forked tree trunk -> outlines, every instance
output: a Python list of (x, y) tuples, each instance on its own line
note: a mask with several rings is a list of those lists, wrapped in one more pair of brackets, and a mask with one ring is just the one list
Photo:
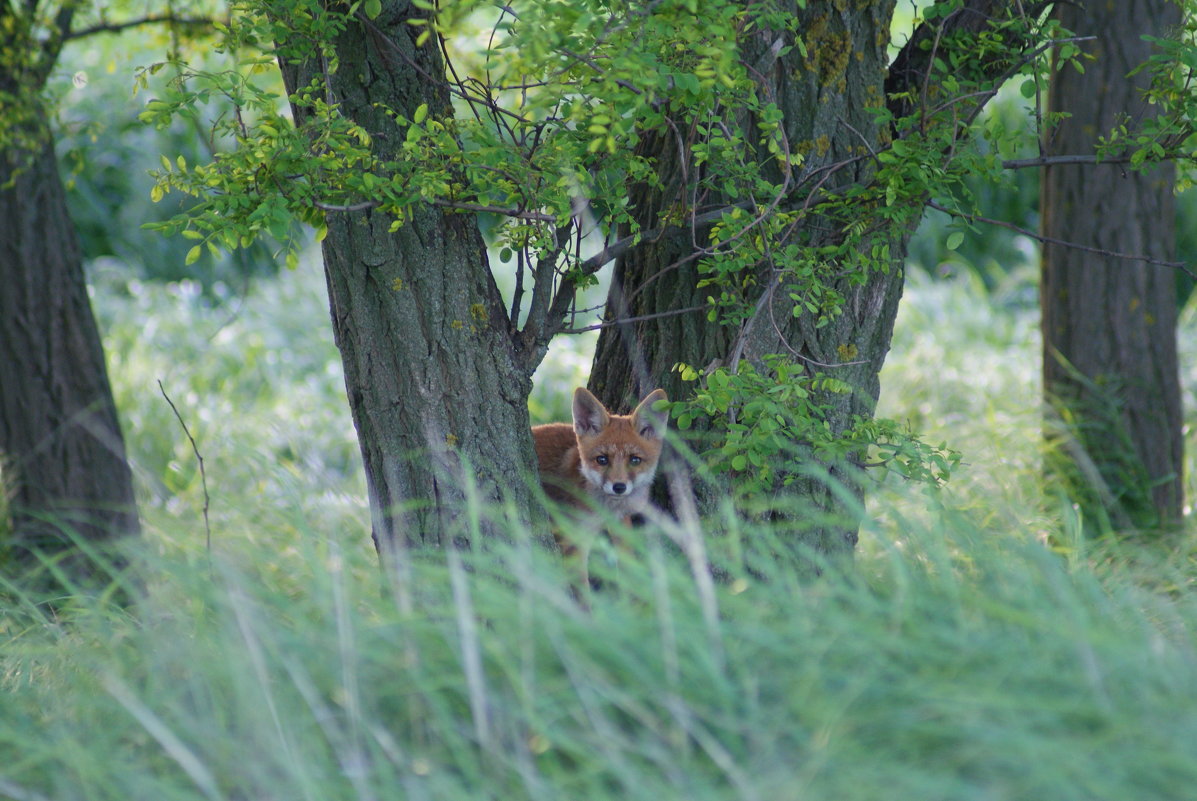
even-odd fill
[[(477, 483), (482, 501), (510, 500), (517, 516), (528, 520), (531, 495), (523, 479), (534, 463), (527, 406), (531, 378), (516, 355), (502, 298), (488, 268), (486, 249), (474, 217), (422, 206), (411, 210), (405, 225), (390, 234), (391, 218), (374, 211), (329, 212), (323, 251), (334, 335), (343, 360), (347, 393), (364, 461), (375, 540), (379, 547), (444, 544), (467, 535), (459, 517), (468, 496), (467, 483)], [(340, 64), (330, 87), (344, 114), (369, 131), (383, 159), (403, 141), (403, 133), (382, 108), (393, 109), (410, 119), (419, 105), (427, 103), (432, 117), (452, 115), (436, 36), (418, 48), (414, 40), (422, 30), (407, 22), (418, 13), (405, 2), (391, 2), (368, 27), (354, 21), (335, 42)], [(321, 65), (281, 63), (288, 90), (307, 85)], [(307, 112), (295, 107), (297, 119)]]
[[(1168, 267), (1048, 243), (1043, 247), (1041, 288), (1044, 389), (1056, 422), (1048, 426), (1054, 472), (1070, 479), (1078, 501), (1105, 512), (1116, 527), (1149, 526), (1180, 521), (1183, 501), (1183, 456), (1181, 407), (1176, 342), (1177, 306), (1174, 275)], [(1165, 36), (1180, 20), (1180, 8), (1169, 0), (1128, 0), (1120, 3), (1064, 4), (1056, 11), (1063, 25), (1079, 35), (1096, 35), (1096, 40), (1082, 45), (1096, 60), (1086, 62), (1084, 74), (1068, 66), (1053, 74), (1049, 109), (1072, 115), (1050, 131), (1044, 146), (1048, 155), (1092, 154), (1097, 137), (1127, 119), (1136, 120), (1153, 113), (1140, 96), (1148, 76), (1126, 77), (1151, 54), (1152, 47), (1141, 35)], [(1048, 237), (1112, 253), (1135, 254), (1170, 262), (1175, 250), (1173, 189), (1174, 169), (1169, 163), (1142, 174), (1118, 165), (1044, 167), (1042, 186), (1042, 231)]]
[[(794, 317), (789, 292), (776, 289), (743, 330), (707, 321), (705, 308), (708, 290), (699, 288), (691, 230), (684, 230), (643, 246), (617, 262), (606, 318), (648, 318), (602, 330), (588, 387), (605, 403), (622, 411), (652, 387), (663, 386), (672, 398), (684, 398), (694, 390), (670, 369), (680, 361), (701, 369), (731, 362), (733, 342), (742, 337), (742, 358), (754, 361), (767, 354), (791, 354), (812, 372), (825, 372), (856, 387), (855, 393), (822, 397), (830, 407), (828, 418), (835, 431), (845, 430), (855, 415), (872, 416), (879, 392), (878, 375), (889, 347), (903, 280), (901, 260), (908, 231), (890, 242), (890, 269), (874, 272), (859, 286), (839, 285), (847, 300), (842, 315), (820, 329), (811, 316)], [(831, 183), (837, 187), (866, 179), (872, 168), (871, 160), (855, 158), (866, 148), (879, 149), (890, 134), (868, 110), (882, 103), (892, 2), (876, 2), (839, 10), (839, 4), (813, 3), (794, 9), (809, 57), (795, 47), (760, 76), (785, 115), (785, 133), (792, 150), (805, 157), (795, 181), (806, 194), (815, 182), (807, 179), (840, 162), (854, 165), (837, 169)], [(639, 187), (632, 196), (633, 211), (642, 229), (653, 229), (684, 190), (674, 145), (647, 137), (641, 148), (656, 155), (663, 191)], [(847, 517), (842, 525), (819, 525), (795, 529), (795, 539), (828, 555), (852, 553), (858, 527)], [(843, 241), (842, 221), (811, 219), (790, 240), (810, 249)], [(789, 489), (825, 511), (843, 510), (825, 484), (811, 480)], [(745, 62), (751, 64), (770, 49), (779, 32), (761, 30), (746, 46)], [(855, 480), (838, 465), (827, 465), (833, 475), (859, 495)], [(771, 289), (772, 276), (758, 275), (757, 286)], [(705, 231), (697, 231), (697, 241), (703, 244)], [(675, 313), (695, 306), (699, 311)]]
[[(878, 375), (888, 351), (903, 283), (902, 261), (924, 198), (912, 203), (909, 219), (895, 218), (863, 243), (863, 248), (884, 248), (889, 258), (859, 284), (841, 280), (836, 287), (846, 299), (843, 313), (821, 328), (806, 311), (795, 317), (790, 294), (782, 290), (760, 303), (758, 313), (740, 331), (707, 321), (702, 312), (677, 313), (706, 303), (705, 293), (697, 287), (693, 241), (705, 246), (704, 231), (662, 238), (619, 261), (606, 318), (644, 318), (606, 329), (600, 337), (590, 387), (606, 403), (623, 408), (650, 386), (663, 385), (673, 397), (683, 397), (690, 390), (670, 368), (679, 361), (701, 369), (713, 364), (728, 364), (735, 355), (752, 360), (771, 353), (790, 354), (812, 372), (821, 372), (854, 386), (852, 394), (827, 394), (817, 400), (827, 405), (826, 421), (834, 434), (847, 430), (855, 417), (871, 418), (880, 390)], [(977, 32), (1014, 14), (1037, 17), (1051, 2), (1008, 3), (1003, 0), (965, 0), (947, 16), (919, 27), (891, 65), (887, 46), (894, 1), (856, 3), (809, 2), (790, 6), (806, 50), (795, 47), (758, 75), (764, 97), (775, 99), (783, 114), (787, 142), (803, 159), (788, 206), (801, 207), (820, 192), (836, 192), (871, 179), (874, 161), (866, 156), (882, 151), (890, 141), (892, 130), (878, 125), (871, 110), (885, 105), (897, 119), (920, 113), (948, 99), (941, 86), (924, 84), (940, 80), (930, 63), (949, 32)], [(789, 486), (787, 494), (842, 522), (810, 525), (802, 519), (787, 527), (796, 542), (829, 555), (852, 553), (858, 531), (850, 508), (823, 481), (811, 480)], [(631, 200), (642, 229), (654, 229), (662, 211), (670, 209), (682, 181), (672, 152), (647, 139), (643, 146), (657, 155), (663, 191), (640, 190)], [(810, 249), (847, 242), (848, 231), (866, 219), (881, 220), (874, 210), (864, 205), (836, 219), (811, 215), (784, 243)], [(777, 33), (759, 29), (745, 46), (745, 64), (756, 65), (776, 40)], [(1010, 59), (998, 55), (975, 66), (977, 79), (998, 77), (1010, 68)], [(862, 494), (850, 465), (825, 465), (859, 501)], [(987, 96), (969, 94), (948, 105), (963, 119), (975, 111)], [(1002, 33), (1013, 53), (1024, 45), (1009, 28)], [(755, 285), (762, 290), (773, 287), (771, 275), (757, 274)]]
[(32, 550), (54, 553), (73, 548), (72, 537), (96, 542), (139, 531), (131, 474), (105, 366), (101, 342), (88, 297), (77, 235), (69, 216), (53, 146), (44, 118), (36, 125), (42, 143), (34, 153), (13, 148), (0, 153), (0, 454), (4, 483), (10, 494), (14, 544), (19, 559), (28, 559)]

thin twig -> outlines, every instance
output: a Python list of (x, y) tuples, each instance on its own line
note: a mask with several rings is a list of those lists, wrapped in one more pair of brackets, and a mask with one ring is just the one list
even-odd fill
[(1130, 156), (1099, 157), (1095, 155), (1062, 155), (1058, 156), (1042, 156), (1032, 158), (1005, 160), (1000, 163), (1004, 169), (1019, 169), (1036, 167), (1070, 165), (1102, 165), (1125, 164), (1131, 161)]
[(165, 390), (162, 382), (159, 378), (157, 382), (163, 396), (172, 410), (189, 440), (198, 462), (204, 499), (202, 512), (205, 525), (206, 537), (206, 546), (209, 557), (211, 556), (211, 530), (209, 516), (210, 498), (207, 486), (204, 460), (199, 450), (196, 442), (178, 409)]
[(710, 307), (704, 304), (638, 316), (628, 317), (621, 317), (611, 320), (578, 328), (560, 328), (556, 333), (565, 334), (578, 334), (624, 324), (664, 318), (708, 309)]
[(1036, 232), (1008, 222), (953, 210), (929, 199), (927, 206), (970, 222), (979, 222), (1009, 229), (1043, 243), (1058, 245), (1098, 255), (1178, 269), (1197, 281), (1197, 274), (1186, 266), (1185, 262), (1156, 259), (1142, 254), (1128, 254), (1090, 246), (1053, 237), (1045, 236)]

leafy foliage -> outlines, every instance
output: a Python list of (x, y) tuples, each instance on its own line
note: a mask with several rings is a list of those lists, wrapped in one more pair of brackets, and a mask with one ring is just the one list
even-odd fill
[(28, 159), (50, 141), (48, 81), (64, 39), (64, 33), (43, 10), (40, 14), (36, 3), (23, 7), (0, 10), (0, 119), (5, 120), (0, 132), (0, 147), (4, 154), (3, 172), (7, 181), (12, 181), (15, 172), (26, 168)]
[[(908, 479), (934, 484), (948, 480), (961, 455), (944, 446), (930, 447), (905, 428), (891, 420), (854, 416), (845, 431), (833, 430), (819, 398), (828, 394), (846, 394), (853, 391), (849, 384), (823, 374), (808, 375), (802, 366), (779, 355), (766, 357), (764, 374), (747, 362), (736, 372), (721, 367), (703, 375), (692, 399), (671, 404), (679, 429), (688, 430), (697, 416), (728, 422), (715, 430), (708, 450), (700, 454), (703, 462), (713, 473), (732, 473), (736, 490), (747, 497), (766, 495), (779, 485), (786, 486), (806, 474), (811, 458), (825, 464), (853, 464), (857, 467), (884, 467)], [(700, 373), (690, 366), (677, 366), (686, 381), (699, 381)]]
[[(560, 276), (581, 284), (605, 262), (585, 263), (559, 235), (572, 225), (580, 237), (583, 213), (609, 232), (633, 222), (624, 209), (629, 183), (654, 180), (652, 165), (634, 149), (641, 136), (664, 125), (709, 126), (709, 139), (690, 154), (712, 183), (731, 188), (757, 179), (742, 158), (730, 158), (743, 142), (720, 134), (718, 110), (758, 104), (735, 44), (742, 27), (777, 24), (785, 18), (772, 4), (665, 2), (646, 10), (635, 4), (600, 2), (561, 4), (531, 2), (500, 7), (481, 53), (467, 49), (476, 18), (494, 6), (477, 0), (440, 4), (433, 15), (407, 20), (421, 29), (417, 46), (435, 32), (447, 48), (465, 48), (461, 75), (453, 62), (455, 113), (423, 104), (411, 110), (383, 108), (396, 130), (371, 132), (342, 116), (333, 93), (338, 61), (330, 43), (350, 24), (387, 36), (373, 21), (383, 11), (369, 6), (273, 13), (270, 4), (238, 4), (224, 47), (236, 65), (219, 73), (181, 68), (170, 90), (148, 103), (141, 119), (159, 127), (178, 117), (194, 119), (214, 96), (227, 100), (234, 110), (212, 124), (212, 139), (232, 145), (210, 164), (165, 163), (157, 175), (159, 196), (175, 189), (202, 198), (196, 208), (161, 228), (168, 232), (191, 231), (209, 245), (231, 248), (246, 244), (264, 230), (280, 234), (289, 214), (320, 228), (325, 211), (366, 206), (379, 208), (401, 226), (411, 205), (423, 203), (498, 215), (502, 222), (492, 231), (496, 246), (524, 272), (547, 258)], [(327, 61), (324, 75), (288, 98), (304, 114), (298, 126), (291, 123), (275, 92), (260, 88), (256, 77), (272, 63), (262, 48), (284, 60), (312, 57), (318, 51)], [(166, 64), (146, 69), (142, 82)], [(777, 152), (776, 134), (763, 136)]]
[[(1197, 119), (1197, 12), (1191, 4), (1181, 4), (1184, 11), (1181, 27), (1167, 38), (1151, 36), (1143, 37), (1155, 47), (1156, 52), (1133, 72), (1132, 76), (1145, 72), (1149, 79), (1149, 87), (1145, 93), (1146, 102), (1159, 108), (1159, 113), (1139, 120), (1124, 119), (1099, 142), (1098, 155), (1104, 160), (1128, 162), (1133, 168), (1143, 168), (1164, 160), (1177, 160), (1186, 166), (1191, 174), (1194, 149), (1197, 144), (1197, 133), (1193, 129), (1193, 120)], [(1191, 175), (1182, 180), (1182, 189), (1192, 185)]]

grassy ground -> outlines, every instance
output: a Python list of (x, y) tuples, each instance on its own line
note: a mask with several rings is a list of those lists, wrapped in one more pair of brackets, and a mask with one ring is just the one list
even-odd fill
[[(928, 494), (888, 481), (874, 489), (856, 566), (804, 584), (796, 564), (769, 561), (763, 576), (736, 575), (711, 589), (673, 550), (653, 540), (614, 567), (614, 586), (580, 611), (554, 558), (525, 545), (444, 560), (416, 560), (401, 583), (383, 588), (368, 540), (362, 484), (317, 274), (306, 268), (259, 290), (236, 314), (208, 309), (191, 293), (147, 285), (122, 298), (101, 284), (97, 294), (143, 497), (147, 542), (133, 555), (148, 593), (131, 612), (82, 599), (53, 620), (27, 603), (0, 612), (0, 798), (29, 799), (592, 799), (1188, 799), (1197, 783), (1197, 596), (1191, 538), (1140, 545), (1084, 539), (1085, 521), (1038, 487), (1035, 320), (1014, 292), (992, 304), (966, 281), (932, 284), (913, 276), (884, 384), (883, 411), (963, 450), (967, 463), (945, 492)], [(586, 360), (566, 351), (539, 383), (533, 408), (556, 417)], [(157, 387), (161, 379), (204, 454), (211, 499), (211, 552), (206, 548), (201, 485), (190, 445)], [(770, 532), (745, 530), (750, 543)]]

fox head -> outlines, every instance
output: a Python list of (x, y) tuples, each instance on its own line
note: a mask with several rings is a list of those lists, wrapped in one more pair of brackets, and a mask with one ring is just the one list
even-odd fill
[(661, 453), (669, 412), (653, 410), (653, 404), (667, 399), (666, 393), (659, 388), (647, 395), (629, 416), (611, 415), (601, 402), (582, 386), (573, 393), (573, 416), (582, 476), (595, 492), (614, 500), (635, 494), (643, 496), (651, 485)]

